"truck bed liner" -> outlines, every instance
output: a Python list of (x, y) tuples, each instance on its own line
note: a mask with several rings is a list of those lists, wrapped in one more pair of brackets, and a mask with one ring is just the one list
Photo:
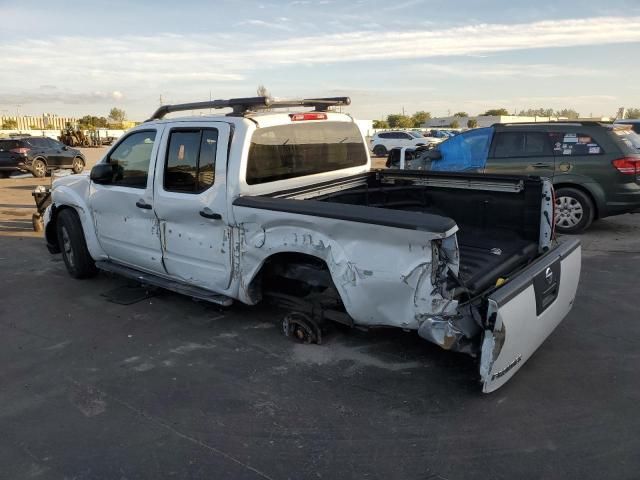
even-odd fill
[(480, 231), (462, 226), (458, 234), (460, 254), (460, 277), (468, 289), (474, 292), (482, 291), (496, 282), (498, 278), (506, 276), (518, 267), (524, 265), (536, 256), (538, 252), (538, 246), (536, 242), (524, 240), (511, 232), (498, 230), (492, 231)]

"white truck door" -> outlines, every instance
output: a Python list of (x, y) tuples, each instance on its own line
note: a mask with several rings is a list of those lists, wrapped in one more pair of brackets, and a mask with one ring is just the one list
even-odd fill
[(162, 240), (163, 261), (168, 274), (175, 279), (203, 288), (220, 293), (228, 288), (231, 278), (232, 255), (231, 230), (228, 226), (226, 195), (226, 173), (227, 151), (230, 134), (230, 125), (224, 122), (178, 122), (166, 128), (161, 142), (159, 160), (154, 182), (154, 209), (159, 220)]
[(122, 138), (106, 157), (105, 162), (111, 164), (113, 169), (113, 180), (108, 184), (90, 184), (89, 204), (92, 214), (99, 243), (111, 260), (152, 273), (164, 273), (158, 224), (153, 208), (153, 175), (160, 134), (156, 128), (133, 131)]
[(488, 312), (489, 320), (494, 324), (485, 333), (481, 351), (480, 372), (484, 392), (492, 392), (508, 381), (531, 356), (569, 312), (574, 302), (580, 275), (581, 259), (580, 241), (574, 239), (565, 241), (560, 245), (523, 270), (488, 297), (489, 308)]

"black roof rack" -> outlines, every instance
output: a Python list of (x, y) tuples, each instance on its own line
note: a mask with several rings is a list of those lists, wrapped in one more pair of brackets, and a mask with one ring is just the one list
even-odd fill
[(311, 107), (320, 112), (327, 111), (329, 107), (341, 105), (348, 105), (352, 102), (349, 97), (337, 97), (306, 99), (280, 100), (275, 100), (270, 97), (248, 97), (246, 98), (236, 98), (225, 100), (217, 100), (171, 105), (164, 105), (158, 108), (150, 118), (146, 122), (150, 121), (162, 119), (166, 114), (179, 111), (184, 111), (204, 109), (212, 109), (233, 108), (233, 115), (243, 115), (248, 112), (274, 108)]

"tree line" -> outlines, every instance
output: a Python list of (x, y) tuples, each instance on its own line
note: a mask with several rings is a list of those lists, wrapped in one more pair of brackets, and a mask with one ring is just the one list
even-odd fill
[(115, 128), (122, 128), (122, 124), (126, 119), (126, 112), (122, 109), (121, 109), (115, 107), (110, 110), (108, 117), (101, 116), (101, 117), (89, 115), (84, 116), (78, 120), (78, 124), (79, 128), (84, 130), (87, 129), (92, 130), (98, 128), (106, 128), (111, 125)]
[[(419, 128), (428, 120), (432, 118), (431, 112), (419, 111), (412, 115), (394, 114), (387, 115), (386, 120), (373, 120), (373, 128), (379, 129), (392, 128)], [(580, 117), (580, 113), (573, 109), (567, 108), (556, 110), (549, 108), (533, 109), (522, 110), (516, 115), (519, 116), (564, 117), (572, 120)], [(494, 108), (486, 111), (478, 116), (508, 116), (512, 114), (506, 108)], [(640, 119), (640, 108), (626, 108), (625, 119)], [(473, 119), (469, 119), (466, 123), (466, 127), (471, 128), (477, 127), (477, 120)], [(468, 118), (470, 115), (466, 112), (462, 111), (454, 114), (453, 117), (462, 118)], [(461, 128), (460, 122), (455, 118), (448, 127), (453, 128)]]
[[(118, 129), (122, 129), (122, 124), (126, 119), (126, 112), (122, 109), (114, 107), (110, 111), (107, 117), (101, 116), (86, 115), (79, 119), (78, 120), (78, 125), (81, 130), (92, 130), (98, 128), (108, 128), (110, 125)], [(2, 129), (13, 130), (17, 129), (18, 125), (16, 119), (5, 119), (1, 126)], [(31, 126), (33, 130), (35, 126)]]

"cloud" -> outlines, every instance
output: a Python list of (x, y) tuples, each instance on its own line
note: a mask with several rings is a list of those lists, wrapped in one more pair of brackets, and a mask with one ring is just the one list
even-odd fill
[(432, 77), (436, 76), (472, 78), (479, 78), (518, 77), (544, 79), (549, 78), (617, 76), (617, 73), (605, 70), (567, 64), (563, 65), (551, 64), (510, 64), (500, 63), (492, 64), (462, 63), (457, 62), (449, 64), (419, 63), (400, 69), (409, 73), (424, 73)]
[(239, 26), (252, 26), (263, 27), (267, 28), (288, 31), (292, 31), (291, 27), (282, 23), (283, 22), (287, 22), (289, 19), (286, 17), (280, 17), (273, 21), (268, 22), (263, 20), (257, 19), (251, 19), (239, 22), (234, 25)]
[(93, 104), (108, 101), (118, 101), (123, 99), (123, 94), (118, 91), (108, 93), (99, 91), (91, 92), (81, 92), (57, 89), (59, 88), (52, 86), (53, 88), (45, 89), (41, 91), (36, 91), (13, 93), (0, 93), (0, 104), (6, 105), (21, 104), (19, 105), (40, 104), (67, 104), (72, 105)]
[[(271, 21), (249, 18), (243, 25), (282, 30), (285, 39), (265, 41), (265, 35), (254, 28), (239, 29), (237, 33), (132, 35), (104, 37), (54, 36), (37, 40), (26, 38), (1, 40), (2, 68), (0, 75), (0, 104), (33, 102), (80, 103), (114, 102), (125, 96), (129, 99), (154, 96), (159, 92), (172, 91), (191, 99), (197, 91), (201, 97), (212, 88), (234, 93), (247, 86), (240, 83), (248, 80), (254, 71), (275, 70), (282, 66), (406, 60), (412, 61), (442, 57), (461, 59), (517, 50), (575, 47), (640, 42), (640, 16), (616, 17), (609, 16), (570, 20), (551, 20), (517, 24), (475, 24), (453, 27), (422, 27), (414, 30), (380, 31), (361, 30), (344, 33), (300, 34), (287, 33), (286, 29), (300, 27), (292, 21), (275, 18)], [(529, 67), (501, 63), (478, 66), (469, 61), (449, 66), (432, 61), (425, 66), (441, 76), (463, 75), (518, 77), (554, 78), (562, 76), (598, 76), (597, 67), (574, 70), (569, 57), (565, 65), (534, 64)], [(64, 85), (66, 90), (46, 91), (42, 85)], [(345, 68), (344, 75), (354, 72), (352, 64)]]
[(481, 24), (441, 29), (427, 29), (416, 31), (358, 32), (328, 35), (320, 37), (299, 37), (267, 44), (267, 51), (260, 54), (266, 54), (268, 60), (278, 63), (296, 63), (300, 58), (317, 63), (347, 61), (411, 59), (444, 56), (474, 55), (515, 50), (600, 45), (617, 43), (640, 42), (640, 17), (599, 17), (591, 19), (546, 21), (510, 25), (500, 24)]

